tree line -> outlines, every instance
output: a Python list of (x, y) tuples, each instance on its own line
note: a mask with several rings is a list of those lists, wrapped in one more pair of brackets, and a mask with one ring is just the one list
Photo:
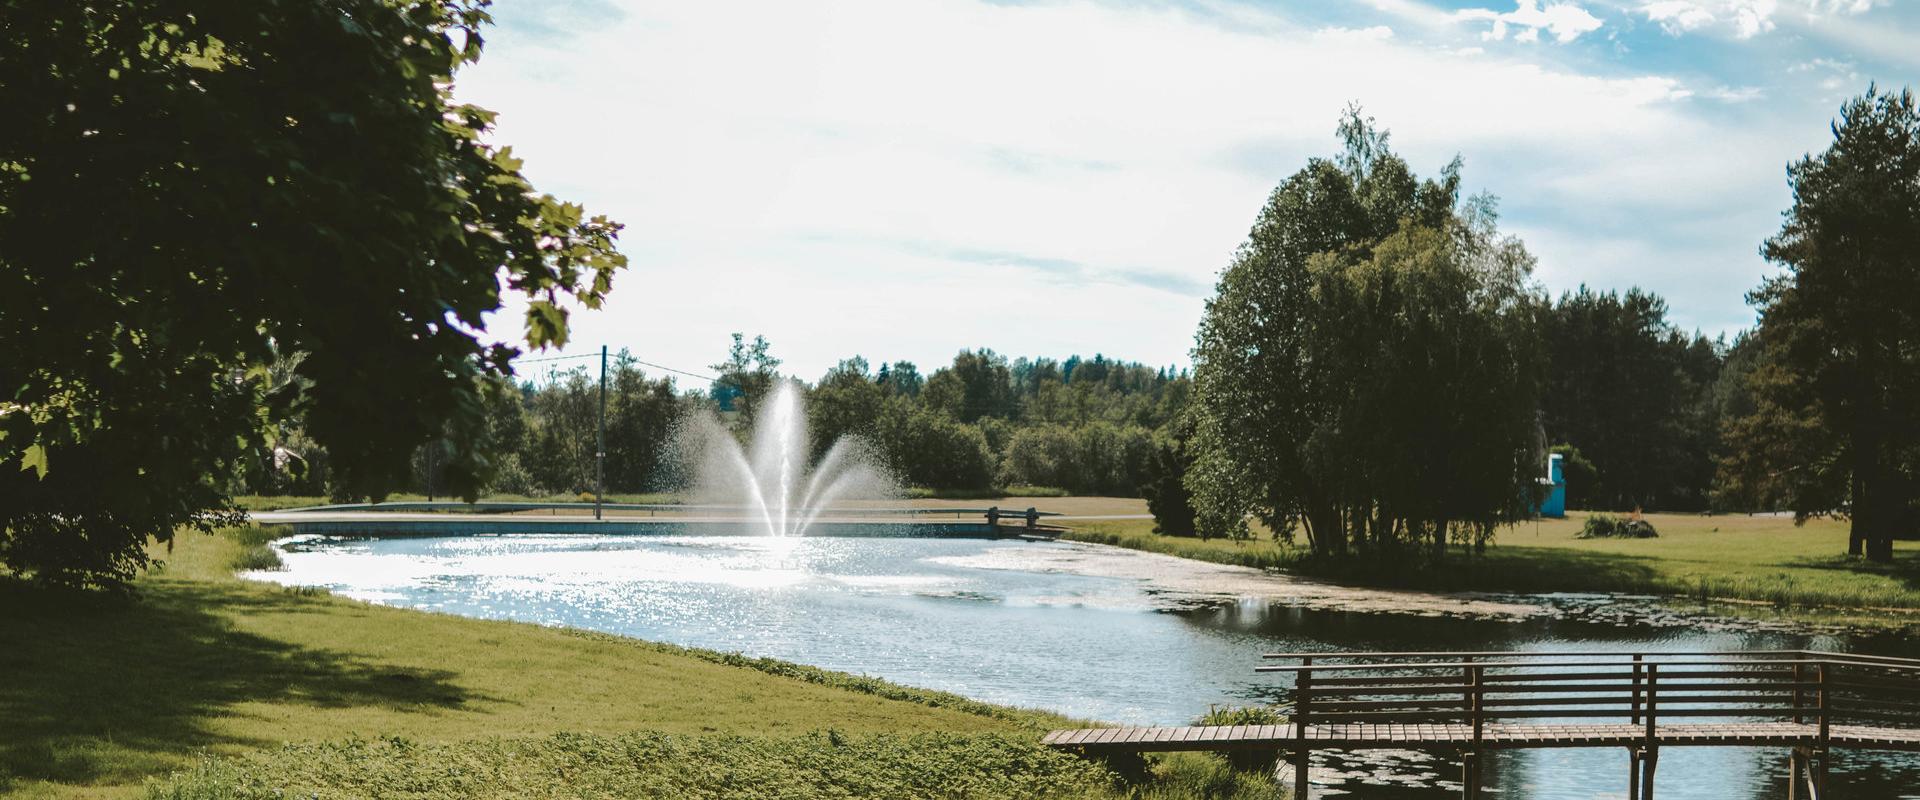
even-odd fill
[[(874, 367), (863, 357), (844, 359), (815, 381), (801, 383), (815, 461), (840, 437), (857, 437), (906, 487), (979, 493), (1010, 487), (1042, 487), (1075, 493), (1135, 496), (1151, 476), (1155, 449), (1184, 405), (1191, 381), (1183, 371), (1106, 358), (1008, 358), (983, 348), (959, 352), (951, 363), (924, 376), (913, 362), (897, 361)], [(595, 455), (600, 419), (598, 369), (580, 366), (517, 382), (493, 378), (482, 393), (485, 424), (456, 444), (451, 433), (416, 450), (403, 492), (449, 494), (439, 466), (456, 447), (480, 453), (487, 465), (482, 493), (539, 496), (591, 494), (598, 484)], [(743, 438), (754, 424), (756, 404), (785, 379), (766, 339), (737, 337), (729, 358), (713, 366), (718, 378), (702, 389), (684, 388), (672, 377), (652, 377), (625, 352), (610, 358), (606, 377), (605, 486), (608, 493), (671, 492), (686, 488), (685, 454), (677, 451), (677, 434), (692, 414), (715, 414)], [(242, 461), (229, 487), (236, 494), (298, 494), (352, 496), (332, 480), (327, 451), (296, 423), (280, 430), (277, 447), (263, 447)]]

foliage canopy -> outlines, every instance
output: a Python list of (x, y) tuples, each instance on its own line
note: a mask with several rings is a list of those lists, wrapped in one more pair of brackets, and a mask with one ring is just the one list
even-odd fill
[[(215, 521), (226, 500), (210, 481), (294, 414), (328, 450), (333, 481), (344, 494), (380, 496), (405, 478), (413, 449), (436, 436), (482, 428), (486, 374), (506, 374), (513, 348), (483, 345), (476, 336), (507, 291), (527, 297), (527, 339), (537, 346), (565, 343), (568, 300), (597, 308), (625, 260), (613, 248), (619, 225), (532, 190), (510, 150), (487, 143), (493, 114), (453, 99), (453, 73), (481, 55), (485, 0), (203, 0), (64, 2), (13, 3), (0, 30), (0, 102), (10, 121), (0, 128), (0, 562), (41, 579), (71, 583), (119, 583), (145, 562), (141, 541)], [(453, 447), (444, 472), (456, 493), (477, 491), (491, 466), (471, 448)], [(278, 353), (298, 352), (297, 380), (269, 381)]]
[(1835, 512), (1852, 518), (1854, 551), (1883, 561), (1892, 558), (1891, 540), (1920, 529), (1920, 324), (1920, 116), (1912, 92), (1884, 93), (1871, 89), (1846, 104), (1832, 128), (1835, 141), (1824, 153), (1806, 156), (1787, 168), (1795, 199), (1780, 230), (1762, 249), (1767, 258), (1787, 268), (1748, 296), (1760, 310), (1758, 362), (1749, 375), (1752, 411), (1728, 423), (1730, 452), (1720, 471), (1727, 490), (1757, 503), (1784, 502), (1801, 518)]
[(1538, 337), (1542, 301), (1530, 282), (1531, 258), (1519, 242), (1496, 232), (1490, 199), (1459, 200), (1458, 160), (1434, 180), (1419, 180), (1389, 147), (1386, 134), (1351, 109), (1339, 125), (1346, 151), (1335, 160), (1316, 159), (1276, 188), (1207, 306), (1194, 352), (1195, 463), (1186, 473), (1202, 529), (1211, 534), (1245, 535), (1250, 514), (1283, 536), (1303, 528), (1314, 552), (1328, 556), (1428, 544), (1441, 553), (1452, 537), (1481, 542), (1495, 524), (1523, 514), (1541, 465), (1537, 417), (1542, 361)]

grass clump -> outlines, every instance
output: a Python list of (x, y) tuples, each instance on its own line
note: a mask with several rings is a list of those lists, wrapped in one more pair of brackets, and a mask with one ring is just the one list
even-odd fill
[(1211, 706), (1208, 712), (1195, 720), (1194, 724), (1201, 726), (1279, 725), (1288, 724), (1288, 719), (1281, 709), (1268, 706)]
[(287, 530), (279, 526), (251, 526), (231, 529), (225, 533), (237, 547), (229, 558), (229, 568), (235, 572), (282, 570), (285, 566), (278, 549), (272, 545), (272, 541), (287, 534)]

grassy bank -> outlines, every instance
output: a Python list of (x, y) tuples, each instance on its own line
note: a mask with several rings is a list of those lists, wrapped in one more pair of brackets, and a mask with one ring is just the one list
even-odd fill
[[(995, 774), (1049, 788), (1035, 797), (1196, 796), (1194, 786), (1243, 787), (1214, 797), (1257, 796), (1271, 790), (1198, 759), (1165, 762), (1146, 785), (1117, 786), (1105, 770), (1067, 764), (1037, 745), (1038, 732), (1068, 720), (783, 662), (680, 648), (566, 629), (468, 619), (369, 605), (318, 593), (232, 579), (233, 566), (257, 560), (262, 533), (247, 529), (215, 537), (182, 535), (164, 569), (139, 581), (135, 600), (47, 592), (0, 580), (0, 793), (24, 797), (245, 797), (273, 795), (434, 797), (579, 795), (660, 786), (668, 794), (726, 796), (729, 782), (784, 771), (794, 797), (840, 797), (863, 787), (894, 796), (916, 796), (917, 780), (981, 787), (970, 796), (995, 796)], [(592, 753), (628, 753), (624, 762), (588, 756)], [(181, 772), (164, 786), (149, 780)], [(588, 783), (554, 782), (570, 774)]]
[(1845, 556), (1847, 535), (1845, 523), (1821, 519), (1796, 527), (1790, 518), (1661, 514), (1646, 515), (1661, 535), (1652, 539), (1576, 539), (1586, 515), (1576, 511), (1563, 520), (1545, 520), (1505, 529), (1482, 557), (1457, 555), (1438, 569), (1411, 561), (1326, 563), (1312, 561), (1303, 550), (1264, 540), (1239, 542), (1158, 536), (1145, 521), (1096, 521), (1076, 524), (1069, 538), (1223, 563), (1282, 570), (1350, 583), (1424, 589), (1541, 592), (1607, 591), (1774, 603), (1782, 606), (1920, 610), (1920, 545), (1897, 542), (1894, 564), (1875, 564)]

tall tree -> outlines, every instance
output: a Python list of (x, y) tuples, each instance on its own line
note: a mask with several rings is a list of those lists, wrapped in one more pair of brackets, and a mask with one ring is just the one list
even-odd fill
[(1604, 510), (1650, 509), (1697, 510), (1704, 508), (1713, 478), (1711, 451), (1718, 434), (1712, 391), (1721, 358), (1714, 344), (1700, 335), (1689, 337), (1668, 321), (1665, 300), (1636, 288), (1623, 293), (1595, 292), (1584, 286), (1563, 295), (1545, 317), (1544, 336), (1549, 356), (1546, 391), (1542, 401), (1542, 421), (1549, 441), (1571, 445), (1591, 461), (1596, 473), (1591, 484), (1569, 483), (1569, 499), (1576, 507)]
[(1734, 450), (1722, 467), (1728, 482), (1786, 502), (1800, 518), (1836, 512), (1851, 517), (1851, 552), (1883, 561), (1892, 559), (1892, 539), (1916, 532), (1916, 488), (1920, 463), (1920, 119), (1912, 92), (1884, 93), (1874, 87), (1845, 105), (1832, 129), (1835, 141), (1824, 153), (1804, 157), (1787, 169), (1795, 200), (1779, 233), (1765, 243), (1763, 254), (1786, 269), (1748, 296), (1760, 310), (1760, 362), (1749, 378), (1757, 410), (1729, 426)]
[(734, 332), (727, 359), (710, 367), (718, 376), (709, 389), (710, 396), (722, 411), (735, 411), (739, 413), (738, 421), (741, 428), (750, 429), (757, 404), (766, 398), (773, 390), (779, 377), (777, 370), (782, 361), (770, 354), (770, 344), (763, 335), (755, 335), (751, 341), (746, 340), (743, 333)]
[(826, 373), (807, 394), (809, 428), (812, 440), (809, 444), (811, 460), (816, 461), (824, 456), (834, 442), (848, 435), (870, 440), (873, 436), (883, 409), (889, 397), (889, 385), (868, 375), (868, 363), (863, 357), (856, 356), (840, 362)]
[[(506, 374), (513, 348), (482, 345), (476, 335), (507, 290), (528, 298), (527, 336), (535, 346), (565, 343), (567, 299), (597, 308), (624, 260), (613, 248), (618, 225), (533, 190), (510, 151), (488, 144), (493, 114), (453, 99), (455, 72), (481, 55), (485, 0), (171, 0), (33, 0), (8, 4), (0, 34), (0, 344), (0, 562), (39, 579), (76, 584), (117, 584), (147, 562), (143, 540), (216, 523), (227, 500), (206, 476), (223, 475), (278, 420), (301, 413), (306, 431), (328, 449), (333, 481), (351, 495), (379, 495), (407, 480), (410, 454), (444, 429), (484, 426), (481, 374)], [(489, 467), (482, 454), (449, 453), (447, 483), (458, 493), (476, 491)], [(298, 380), (271, 391), (264, 378), (275, 350), (304, 353)]]
[(1453, 540), (1483, 541), (1495, 524), (1521, 514), (1541, 453), (1534, 431), (1539, 389), (1538, 298), (1530, 283), (1531, 258), (1517, 241), (1496, 233), (1490, 199), (1459, 205), (1457, 160), (1436, 180), (1420, 181), (1389, 148), (1386, 133), (1351, 109), (1338, 127), (1346, 150), (1335, 160), (1315, 159), (1275, 190), (1207, 305), (1194, 350), (1194, 462), (1186, 474), (1204, 533), (1245, 535), (1250, 514), (1285, 536), (1299, 527), (1316, 553), (1334, 555), (1426, 544), (1439, 554)]
[(1007, 360), (990, 349), (976, 351), (964, 350), (957, 354), (951, 366), (937, 370), (928, 380), (925, 389), (927, 403), (963, 422), (973, 422), (986, 417), (1008, 417), (1013, 409), (1011, 374)]

